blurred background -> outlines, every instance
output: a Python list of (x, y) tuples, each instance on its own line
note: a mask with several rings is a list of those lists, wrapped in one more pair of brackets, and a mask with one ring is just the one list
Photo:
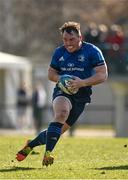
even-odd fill
[[(54, 48), (62, 44), (59, 28), (65, 21), (76, 21), (81, 23), (81, 30), (83, 34), (83, 40), (90, 42), (98, 46), (102, 51), (108, 64), (109, 76), (107, 82), (94, 87), (92, 99), (92, 104), (89, 105), (83, 113), (75, 127), (70, 132), (71, 136), (77, 128), (90, 127), (99, 127), (103, 129), (105, 134), (105, 129), (110, 129), (114, 131), (114, 136), (121, 137), (128, 137), (128, 53), (128, 5), (127, 0), (80, 0), (25, 0), (0, 0), (0, 129), (25, 130), (31, 130), (34, 128), (37, 132), (41, 130), (39, 127), (43, 128), (51, 121), (53, 116), (51, 100), (54, 84), (49, 81), (48, 82), (47, 73), (48, 68)], [(41, 87), (40, 92), (43, 102), (37, 110), (36, 101), (37, 89)], [(37, 124), (36, 119), (42, 122)]]

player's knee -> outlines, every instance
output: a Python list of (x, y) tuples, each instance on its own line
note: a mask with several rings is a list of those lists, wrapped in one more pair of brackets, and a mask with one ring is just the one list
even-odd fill
[(69, 111), (65, 109), (63, 110), (62, 110), (59, 112), (55, 114), (55, 119), (60, 121), (63, 122), (61, 121), (65, 122), (68, 117), (69, 113)]

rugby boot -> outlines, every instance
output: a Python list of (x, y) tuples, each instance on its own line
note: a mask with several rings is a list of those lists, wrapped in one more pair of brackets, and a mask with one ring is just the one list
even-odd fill
[(19, 151), (18, 152), (16, 155), (16, 159), (19, 161), (23, 161), (33, 149), (32, 148), (28, 146), (28, 144), (30, 141), (29, 139), (26, 144), (23, 148), (24, 149), (22, 149)]
[(54, 157), (52, 156), (50, 151), (46, 151), (44, 155), (44, 157), (42, 163), (43, 166), (47, 166), (53, 164), (54, 160)]

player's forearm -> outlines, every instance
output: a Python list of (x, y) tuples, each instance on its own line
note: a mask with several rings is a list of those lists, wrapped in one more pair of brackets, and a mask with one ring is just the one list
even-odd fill
[(103, 82), (107, 79), (107, 74), (103, 73), (98, 73), (89, 78), (83, 80), (83, 86), (90, 86), (99, 84)]
[(54, 75), (52, 76), (48, 76), (49, 80), (57, 83), (59, 79), (59, 76), (58, 75)]
[(103, 65), (95, 68), (95, 74), (92, 76), (88, 78), (83, 80), (83, 86), (89, 86), (96, 85), (103, 82), (107, 79), (108, 75), (107, 67), (106, 64)]
[(48, 78), (49, 80), (54, 82), (58, 82), (59, 78), (59, 76), (57, 72), (51, 69), (49, 69), (48, 74)]

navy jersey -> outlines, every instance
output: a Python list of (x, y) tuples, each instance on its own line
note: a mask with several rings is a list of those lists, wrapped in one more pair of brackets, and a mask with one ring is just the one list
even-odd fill
[[(85, 79), (91, 77), (95, 72), (94, 73), (94, 69), (96, 66), (100, 66), (105, 64), (105, 61), (102, 53), (99, 48), (98, 48), (94, 45), (89, 43), (83, 42), (81, 48), (78, 50), (72, 53), (68, 52), (64, 46), (57, 47), (53, 55), (50, 66), (55, 69), (56, 69), (59, 75), (65, 75), (63, 74), (73, 75), (78, 77), (82, 79)], [(79, 91), (75, 94), (71, 96), (73, 96), (81, 101), (86, 101), (87, 103), (87, 100), (90, 101), (90, 96), (92, 93), (91, 86), (86, 86), (88, 87), (83, 87), (79, 89)], [(55, 91), (58, 87), (56, 86)]]

